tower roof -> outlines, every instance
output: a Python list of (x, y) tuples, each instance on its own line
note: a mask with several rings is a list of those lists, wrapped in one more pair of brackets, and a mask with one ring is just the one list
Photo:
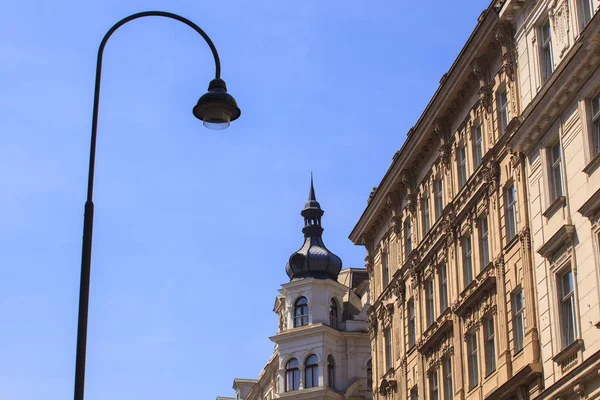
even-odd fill
[(316, 199), (312, 174), (311, 175), (311, 183), (309, 192), (309, 196), (304, 208), (301, 212), (305, 223), (302, 231), (304, 235), (304, 244), (300, 249), (291, 255), (286, 266), (286, 272), (290, 278), (290, 280), (309, 277), (324, 279), (330, 279), (337, 280), (338, 275), (342, 267), (342, 262), (340, 258), (325, 247), (322, 238), (323, 229), (321, 225), (321, 218), (324, 213)]

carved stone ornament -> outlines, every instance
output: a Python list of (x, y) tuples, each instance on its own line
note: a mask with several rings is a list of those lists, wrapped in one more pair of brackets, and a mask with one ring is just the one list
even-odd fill
[(407, 206), (410, 213), (413, 214), (416, 212), (417, 206), (417, 193), (415, 192), (411, 193), (410, 192), (407, 196), (407, 200), (408, 202)]
[(367, 326), (369, 334), (371, 340), (374, 340), (375, 336), (376, 336), (378, 323), (373, 307), (370, 307), (367, 312)]
[(496, 275), (499, 276), (504, 276), (505, 272), (505, 264), (504, 257), (502, 253), (501, 253), (495, 258), (494, 263), (496, 270)]
[(478, 91), (480, 101), (482, 106), (484, 110), (487, 115), (491, 115), (493, 111), (493, 102), (492, 89), (492, 85), (482, 85)]
[(525, 251), (529, 251), (531, 247), (530, 232), (529, 226), (525, 226), (521, 231), (519, 234), (521, 244)]
[(505, 73), (509, 83), (514, 82), (515, 76), (515, 54), (514, 50), (505, 52), (502, 57), (502, 71)]
[(398, 235), (400, 234), (402, 225), (402, 216), (400, 215), (394, 215), (392, 218), (392, 228), (395, 234)]
[(393, 283), (392, 291), (394, 295), (395, 296), (399, 306), (403, 304), (405, 300), (406, 294), (406, 288), (405, 281), (401, 280), (397, 280), (397, 281)]

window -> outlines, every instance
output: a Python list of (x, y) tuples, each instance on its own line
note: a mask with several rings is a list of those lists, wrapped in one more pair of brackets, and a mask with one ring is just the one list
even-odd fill
[(411, 389), (410, 394), (410, 399), (413, 400), (418, 400), (418, 388), (419, 387), (415, 386)]
[(416, 343), (415, 320), (415, 315), (414, 300), (411, 299), (408, 303), (408, 341), (409, 349), (413, 347)]
[(445, 311), (448, 306), (448, 287), (447, 268), (444, 263), (440, 268), (440, 311), (441, 312)]
[(426, 234), (429, 231), (430, 227), (430, 217), (429, 198), (425, 196), (422, 200), (423, 220), (424, 233)]
[(430, 374), (429, 378), (430, 394), (430, 400), (439, 400), (439, 395), (438, 378), (438, 374), (437, 370), (435, 370)]
[(551, 201), (555, 201), (558, 197), (563, 195), (562, 174), (562, 159), (561, 155), (560, 142), (558, 142), (550, 148), (551, 174)]
[(381, 257), (382, 259), (382, 280), (383, 285), (382, 290), (389, 284), (389, 267), (388, 260), (389, 262), (388, 253), (382, 253)]
[(485, 350), (486, 372), (486, 376), (490, 374), (496, 370), (496, 362), (495, 339), (495, 330), (493, 316), (484, 321), (485, 343)]
[(515, 353), (519, 352), (523, 349), (524, 333), (524, 304), (522, 290), (519, 289), (518, 291), (514, 293), (512, 298), (513, 316), (513, 332)]
[(594, 0), (581, 0), (582, 11), (583, 21), (584, 26), (587, 25), (592, 18), (594, 13)]
[[(328, 382), (328, 386), (332, 388), (335, 388), (335, 363), (332, 355), (329, 355), (327, 359)], [(367, 367), (367, 373), (369, 372), (368, 369), (370, 367)], [(368, 383), (368, 378), (367, 381)], [(372, 380), (371, 383), (372, 385)]]
[(318, 379), (318, 361), (317, 356), (313, 354), (308, 357), (305, 362), (305, 388), (310, 388), (319, 386)]
[(468, 375), (469, 381), (469, 389), (473, 389), (477, 385), (479, 381), (478, 370), (477, 342), (477, 336), (475, 331), (467, 336)]
[(308, 305), (306, 297), (301, 297), (295, 302), (294, 319), (294, 327), (298, 327), (308, 325)]
[(575, 341), (577, 331), (575, 321), (575, 315), (574, 288), (572, 270), (569, 270), (561, 276), (561, 295), (562, 307), (561, 311), (562, 333), (564, 348)]
[(509, 242), (516, 236), (517, 230), (517, 219), (516, 196), (514, 186), (515, 185), (511, 185), (505, 190), (506, 218), (507, 242)]
[(553, 72), (553, 67), (552, 40), (551, 35), (550, 20), (548, 19), (541, 28), (541, 51), (542, 75), (544, 82), (550, 77)]
[(479, 167), (481, 164), (483, 156), (483, 146), (482, 133), (482, 129), (481, 125), (477, 125), (474, 130), (474, 139), (473, 150), (474, 156), (475, 168)]
[(506, 89), (504, 89), (498, 96), (497, 100), (498, 104), (499, 124), (500, 133), (503, 134), (505, 130), (508, 125), (509, 119), (508, 98)]
[(468, 235), (462, 238), (463, 267), (464, 279), (464, 287), (468, 286), (472, 282), (473, 278), (472, 253), (472, 248), (471, 237), (472, 236)]
[(478, 222), (479, 226), (480, 246), (480, 253), (481, 269), (485, 268), (490, 262), (489, 239), (488, 221), (487, 216), (483, 216), (485, 217), (480, 218)]
[(458, 150), (458, 169), (459, 187), (461, 188), (465, 185), (467, 178), (466, 154), (466, 148), (467, 147), (463, 146)]
[(337, 329), (338, 321), (338, 308), (336, 300), (332, 298), (330, 302), (330, 326), (335, 329)]
[(452, 400), (453, 398), (452, 370), (452, 365), (450, 356), (443, 359), (442, 367), (442, 371), (444, 378), (444, 390), (445, 400)]
[(427, 327), (431, 326), (434, 322), (435, 318), (434, 313), (434, 286), (433, 279), (431, 279), (426, 282), (425, 286), (426, 298), (426, 311)]
[(369, 360), (367, 363), (367, 372), (366, 370), (367, 378), (367, 388), (368, 390), (372, 390), (373, 386), (372, 365), (372, 360)]
[(600, 92), (592, 101), (592, 131), (595, 155), (600, 153)]
[(435, 206), (436, 218), (440, 218), (442, 214), (444, 208), (443, 201), (443, 183), (441, 178), (436, 180), (434, 185), (435, 193)]
[(408, 216), (404, 223), (405, 242), (406, 254), (408, 255), (412, 250), (412, 237), (411, 226), (411, 222), (409, 217)]
[(390, 369), (393, 365), (392, 362), (392, 343), (391, 328), (389, 327), (384, 329), (384, 336), (385, 356), (386, 370)]
[(292, 359), (287, 362), (286, 366), (285, 385), (285, 390), (286, 392), (298, 390), (299, 389), (300, 377), (299, 363), (297, 359)]

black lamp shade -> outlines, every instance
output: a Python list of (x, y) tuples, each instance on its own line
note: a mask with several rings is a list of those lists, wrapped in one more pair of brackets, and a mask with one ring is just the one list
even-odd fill
[(227, 91), (225, 82), (221, 79), (214, 79), (209, 83), (208, 92), (201, 97), (193, 109), (194, 116), (203, 121), (203, 123), (207, 128), (217, 130), (224, 129), (228, 127), (231, 121), (236, 120), (242, 114), (235, 100)]

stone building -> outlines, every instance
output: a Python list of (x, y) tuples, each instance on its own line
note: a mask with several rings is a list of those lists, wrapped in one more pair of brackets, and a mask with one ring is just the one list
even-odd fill
[(380, 399), (529, 399), (540, 395), (544, 389), (534, 262), (531, 249), (526, 160), (522, 154), (512, 152), (507, 145), (519, 127), (523, 106), (512, 20), (501, 19), (502, 5), (494, 1), (480, 16), (476, 27), (451, 67), (442, 78), (438, 89), (407, 137), (378, 186), (370, 195), (367, 206), (349, 237), (354, 243), (365, 247), (373, 303), (367, 315), (373, 356), (373, 396)]
[(543, 368), (544, 388), (541, 399), (585, 399), (600, 398), (600, 252), (600, 172), (597, 168), (600, 164), (600, 19), (598, 12), (600, 0), (559, 0), (511, 1), (502, 3), (499, 14), (500, 20), (511, 25), (516, 44), (520, 99), (522, 110), (514, 134), (508, 144), (524, 163), (529, 195), (527, 204), (530, 223), (535, 282), (535, 289), (537, 293), (541, 354)]
[(301, 213), (304, 218), (304, 242), (301, 248), (290, 256), (285, 270), (291, 281), (283, 284), (276, 298), (273, 311), (278, 315), (278, 332), (270, 338), (275, 344), (274, 352), (256, 380), (234, 379), (236, 400), (309, 399), (363, 400), (372, 398), (371, 381), (371, 358), (370, 343), (366, 324), (369, 301), (369, 285), (367, 272), (363, 269), (342, 269), (342, 260), (326, 248), (323, 242), (321, 219), (324, 213), (316, 199), (314, 188), (311, 180), (309, 199)]

